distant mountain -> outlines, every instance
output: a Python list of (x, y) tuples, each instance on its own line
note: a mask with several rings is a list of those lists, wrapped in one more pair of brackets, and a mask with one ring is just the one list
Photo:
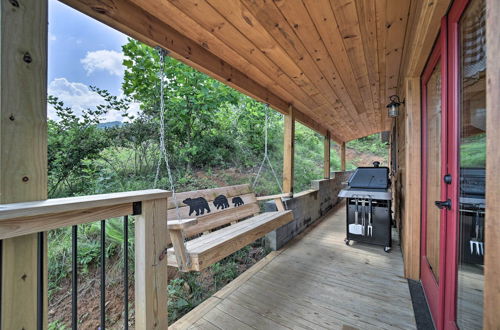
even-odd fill
[(124, 124), (122, 122), (118, 121), (114, 121), (110, 122), (100, 123), (96, 126), (99, 128), (104, 129), (116, 127), (120, 127)]

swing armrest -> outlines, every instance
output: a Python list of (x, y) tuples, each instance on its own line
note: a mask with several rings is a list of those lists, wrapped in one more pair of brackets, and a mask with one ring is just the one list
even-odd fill
[(197, 219), (184, 219), (180, 220), (173, 220), (167, 221), (167, 226), (170, 236), (175, 253), (175, 255), (180, 271), (184, 272), (188, 270), (190, 266), (190, 259), (184, 241), (184, 236), (183, 229), (196, 224), (197, 224)]
[(256, 197), (257, 202), (258, 201), (262, 201), (274, 199), (281, 198), (292, 197), (292, 193), (285, 193), (281, 194), (265, 196), (262, 196)]
[(283, 203), (282, 198), (288, 197), (292, 197), (292, 194), (290, 193), (283, 193), (285, 194), (280, 194), (268, 196), (265, 196), (257, 197), (258, 202), (259, 201), (269, 200), (273, 199), (277, 208), (278, 211), (285, 211), (286, 209), (284, 204)]
[(168, 230), (174, 230), (172, 231), (178, 230), (182, 230), (186, 228), (197, 224), (198, 220), (195, 218), (191, 219), (173, 220), (168, 220), (167, 222), (167, 226)]

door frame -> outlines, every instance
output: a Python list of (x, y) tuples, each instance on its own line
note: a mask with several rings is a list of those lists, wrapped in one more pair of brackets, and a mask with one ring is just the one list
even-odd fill
[[(441, 179), (449, 172), (446, 166), (448, 163), (448, 153), (449, 146), (448, 139), (449, 135), (448, 128), (448, 79), (447, 32), (447, 21), (445, 16), (441, 21), (441, 27), (439, 35), (421, 77), (422, 105), (422, 152), (421, 167), (422, 171), (421, 212), (421, 252), (420, 256), (421, 270), (421, 280), (424, 291), (434, 323), (437, 329), (441, 329), (443, 322), (444, 303), (446, 276), (446, 264), (445, 266), (447, 239), (446, 234), (449, 213), (447, 209), (442, 209), (440, 214), (439, 269), (439, 284), (435, 279), (427, 264), (425, 249), (427, 235), (426, 230), (427, 198), (426, 194), (427, 188), (427, 166), (426, 155), (428, 150), (427, 143), (427, 107), (426, 96), (427, 98), (426, 85), (439, 61), (441, 65), (441, 110), (441, 150), (442, 154), (440, 174)], [(442, 185), (440, 198), (445, 201), (448, 197), (448, 191), (441, 180)]]

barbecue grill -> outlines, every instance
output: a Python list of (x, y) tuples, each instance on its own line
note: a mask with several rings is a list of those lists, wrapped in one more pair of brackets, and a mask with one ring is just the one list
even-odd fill
[(392, 195), (390, 188), (389, 169), (386, 167), (380, 167), (378, 162), (374, 162), (372, 167), (358, 167), (348, 180), (348, 187), (341, 190), (338, 196), (346, 199), (346, 234), (345, 242), (348, 246), (351, 240), (361, 242), (379, 245), (383, 246), (385, 252), (389, 252), (392, 246), (392, 234), (391, 227), (392, 223), (391, 208)]
[(460, 228), (461, 244), (460, 259), (462, 263), (484, 265), (484, 230), (485, 204), (485, 168), (461, 168), (460, 185)]

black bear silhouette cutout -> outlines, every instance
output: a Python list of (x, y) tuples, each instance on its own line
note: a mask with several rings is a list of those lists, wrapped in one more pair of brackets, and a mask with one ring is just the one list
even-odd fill
[(240, 206), (244, 204), (243, 199), (242, 201), (241, 197), (234, 197), (232, 200), (233, 205), (234, 203), (234, 207), (236, 207)]
[(213, 202), (214, 206), (216, 206), (217, 209), (221, 208), (224, 209), (229, 207), (230, 206), (228, 201), (225, 195), (220, 195), (216, 197)]
[(206, 209), (207, 213), (211, 212), (207, 201), (202, 197), (197, 197), (199, 198), (188, 198), (183, 201), (184, 204), (189, 205), (190, 209), (189, 214), (190, 217), (193, 212), (196, 212), (196, 216), (203, 215)]

